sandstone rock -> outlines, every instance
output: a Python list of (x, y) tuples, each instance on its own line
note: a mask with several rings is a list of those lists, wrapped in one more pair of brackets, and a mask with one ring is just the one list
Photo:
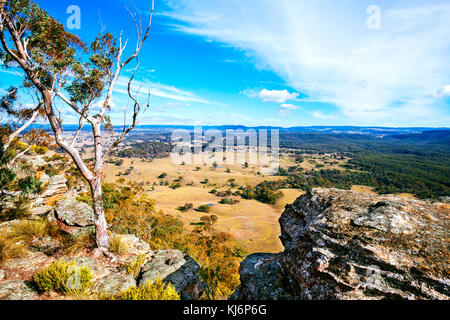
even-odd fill
[(33, 216), (43, 216), (47, 215), (53, 211), (54, 209), (54, 208), (50, 206), (43, 205), (31, 209), (30, 211), (30, 215)]
[(107, 295), (114, 295), (137, 285), (135, 278), (131, 275), (123, 271), (121, 272), (112, 273), (100, 279), (95, 283), (94, 288), (97, 292), (100, 292)]
[(120, 238), (121, 240), (125, 245), (127, 249), (127, 254), (131, 256), (137, 256), (141, 254), (151, 254), (152, 252), (148, 243), (135, 236), (135, 235), (126, 234), (124, 235), (115, 235), (115, 236)]
[(30, 283), (26, 282), (22, 280), (9, 280), (0, 282), (0, 300), (38, 300), (38, 295)]
[(258, 300), (286, 300), (292, 298), (288, 292), (283, 288), (280, 266), (278, 265), (279, 259), (279, 255), (269, 254), (254, 254), (249, 256), (248, 256), (240, 266), (241, 284), (231, 298), (231, 300), (250, 300), (254, 297), (258, 297)]
[(72, 226), (84, 227), (93, 225), (93, 209), (88, 204), (80, 202), (72, 198), (64, 199), (58, 201), (55, 210), (56, 218), (67, 225)]
[(63, 249), (63, 245), (60, 241), (56, 241), (52, 238), (48, 236), (47, 237), (37, 238), (32, 240), (31, 244), (31, 248), (36, 250), (42, 252), (48, 256), (50, 256), (56, 254), (59, 250)]
[(0, 271), (0, 281), (2, 281), (5, 277), (6, 276), (5, 271), (1, 270)]
[(171, 283), (180, 295), (183, 300), (195, 300), (199, 298), (205, 289), (205, 285), (201, 282), (197, 273), (200, 267), (191, 257), (178, 250), (166, 250), (162, 251), (156, 251), (151, 261), (145, 264), (141, 272), (141, 279), (138, 285), (143, 286), (148, 282), (153, 283), (157, 278)]
[(39, 270), (44, 266), (54, 261), (55, 259), (46, 255), (42, 252), (30, 252), (27, 256), (19, 258), (7, 260), (4, 264), (4, 268), (7, 269), (13, 273), (20, 275), (25, 275), (31, 279), (35, 272)]
[(90, 269), (92, 274), (92, 279), (94, 282), (110, 274), (111, 272), (112, 271), (108, 270), (106, 266), (100, 261), (99, 260), (86, 257), (72, 258), (65, 257), (61, 259), (63, 260), (61, 261), (75, 261), (78, 267), (82, 268), (85, 267)]
[[(261, 261), (261, 265), (277, 263), (281, 278), (280, 287), (297, 299), (450, 299), (450, 281), (448, 277), (448, 248), (446, 244), (450, 236), (449, 220), (450, 212), (448, 205), (396, 197), (391, 195), (379, 196), (340, 190), (319, 188), (297, 199), (294, 204), (288, 206), (280, 219), (282, 233), (281, 238), (286, 250), (280, 254), (274, 254), (270, 263)], [(260, 299), (260, 287), (264, 287), (264, 281), (258, 280), (255, 286), (255, 279), (263, 279), (265, 271), (252, 276), (252, 265), (256, 265), (254, 256), (250, 256), (241, 267), (242, 283), (234, 298)]]
[(45, 198), (49, 198), (57, 196), (66, 194), (68, 190), (67, 185), (67, 179), (63, 176), (57, 175), (50, 178), (49, 184), (46, 188), (46, 190), (42, 193), (42, 197)]

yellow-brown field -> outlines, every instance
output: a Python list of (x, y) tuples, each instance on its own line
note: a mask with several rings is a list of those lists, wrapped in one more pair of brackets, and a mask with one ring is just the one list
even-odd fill
[[(282, 179), (281, 177), (257, 175), (261, 168), (251, 166), (247, 169), (240, 165), (223, 165), (214, 170), (211, 166), (202, 166), (198, 172), (195, 165), (175, 165), (169, 157), (164, 159), (157, 159), (152, 162), (143, 162), (138, 159), (124, 159), (124, 163), (120, 167), (110, 164), (105, 167), (105, 178), (107, 182), (116, 182), (120, 177), (127, 181), (144, 182), (148, 196), (156, 201), (156, 209), (161, 210), (165, 213), (179, 216), (187, 228), (192, 228), (191, 223), (198, 223), (204, 214), (193, 210), (183, 213), (177, 210), (179, 206), (191, 202), (195, 208), (203, 204), (211, 205), (211, 212), (207, 215), (216, 215), (219, 219), (215, 226), (216, 230), (230, 233), (235, 239), (237, 243), (247, 249), (250, 253), (259, 252), (278, 252), (284, 250), (279, 239), (280, 231), (278, 220), (284, 210), (285, 205), (294, 202), (297, 197), (301, 195), (301, 190), (283, 190), (284, 196), (273, 206), (261, 203), (254, 200), (247, 200), (236, 197), (240, 202), (234, 205), (218, 204), (221, 198), (209, 193), (214, 188), (221, 191), (227, 188), (228, 179), (235, 179), (235, 183), (240, 186), (250, 185), (254, 186), (264, 181), (272, 181)], [(167, 174), (166, 180), (171, 182), (183, 176), (182, 187), (174, 190), (166, 186), (160, 186), (158, 177), (163, 173)], [(119, 172), (124, 172), (131, 167), (135, 168), (129, 175), (118, 177)], [(281, 166), (292, 165), (289, 158), (281, 158)], [(200, 183), (208, 178), (210, 186), (206, 186)], [(228, 168), (231, 172), (227, 173)], [(153, 186), (156, 181), (157, 185)]]

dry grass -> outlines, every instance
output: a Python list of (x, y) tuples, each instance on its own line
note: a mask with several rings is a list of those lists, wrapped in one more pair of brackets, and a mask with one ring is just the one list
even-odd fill
[(66, 249), (66, 253), (70, 255), (74, 255), (85, 250), (91, 250), (95, 248), (96, 244), (96, 240), (95, 235), (94, 233), (89, 231), (90, 232), (83, 232), (75, 236), (71, 236), (68, 241)]
[(120, 235), (114, 235), (110, 236), (110, 251), (115, 254), (120, 255), (124, 255), (128, 252), (128, 248), (129, 249), (127, 244), (122, 238)]
[(15, 241), (22, 241), (26, 243), (30, 243), (33, 239), (43, 237), (47, 232), (47, 222), (43, 220), (34, 221), (30, 221), (24, 220), (19, 223), (12, 226), (10, 231), (8, 235), (9, 238)]
[[(237, 244), (247, 249), (250, 253), (259, 252), (277, 252), (283, 249), (282, 245), (279, 239), (280, 231), (278, 220), (284, 210), (285, 205), (293, 202), (301, 194), (301, 190), (283, 190), (285, 196), (274, 206), (261, 203), (254, 200), (247, 200), (236, 198), (241, 202), (235, 205), (225, 205), (219, 204), (221, 198), (209, 193), (212, 189), (223, 190), (228, 189), (228, 180), (233, 179), (238, 186), (244, 186), (249, 185), (254, 186), (264, 181), (276, 181), (285, 178), (274, 176), (261, 176), (257, 174), (263, 168), (255, 166), (246, 167), (239, 165), (222, 165), (214, 171), (210, 166), (201, 166), (200, 171), (196, 170), (197, 165), (187, 165), (183, 166), (174, 164), (170, 158), (164, 159), (157, 159), (150, 163), (135, 159), (125, 159), (121, 167), (109, 164), (105, 168), (106, 181), (115, 182), (119, 179), (116, 175), (132, 166), (137, 170), (126, 176), (120, 176), (125, 180), (125, 184), (129, 182), (143, 182), (149, 198), (155, 199), (155, 208), (171, 215), (180, 217), (188, 230), (194, 230), (193, 223), (198, 223), (204, 214), (193, 211), (182, 213), (176, 209), (186, 203), (192, 203), (195, 208), (205, 204), (213, 204), (211, 211), (208, 215), (216, 215), (219, 219), (215, 227), (217, 231), (230, 233), (236, 240)], [(158, 177), (163, 173), (167, 174), (166, 180), (171, 182), (183, 176), (182, 187), (174, 190), (166, 186), (160, 186)], [(283, 168), (296, 165), (290, 157), (282, 157), (280, 163)], [(200, 184), (204, 179), (209, 179), (209, 185)], [(159, 184), (151, 191), (154, 181)], [(227, 168), (232, 172), (227, 174)]]
[(21, 257), (26, 255), (27, 251), (24, 245), (23, 244), (15, 243), (9, 239), (1, 238), (0, 239), (0, 268), (7, 260)]

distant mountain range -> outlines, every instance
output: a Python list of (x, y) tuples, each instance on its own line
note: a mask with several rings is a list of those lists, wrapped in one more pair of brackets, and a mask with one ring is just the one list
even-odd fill
[[(264, 129), (268, 130), (277, 129), (282, 133), (311, 133), (352, 134), (375, 135), (383, 136), (390, 135), (398, 135), (419, 134), (425, 132), (434, 132), (433, 135), (437, 132), (441, 132), (441, 134), (446, 135), (446, 131), (450, 132), (450, 127), (431, 128), (429, 127), (369, 127), (347, 126), (326, 126), (292, 127), (288, 128), (267, 126), (252, 127), (248, 127), (240, 125), (222, 125), (218, 126), (203, 126), (204, 130), (214, 129), (222, 131), (229, 130), (243, 130), (245, 131), (251, 129), (257, 130)], [(194, 126), (180, 125), (141, 125), (136, 128), (135, 131), (140, 132), (144, 131), (157, 132), (169, 132), (180, 129), (193, 130)], [(67, 124), (63, 126), (65, 131), (74, 131), (78, 129), (78, 125)], [(33, 127), (50, 130), (50, 125), (36, 125)], [(82, 131), (89, 131), (91, 127), (87, 126)], [(116, 130), (121, 130), (123, 126), (116, 126)]]

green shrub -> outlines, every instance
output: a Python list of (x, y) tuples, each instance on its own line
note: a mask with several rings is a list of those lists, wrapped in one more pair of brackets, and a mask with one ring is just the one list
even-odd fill
[(205, 213), (209, 213), (211, 211), (211, 207), (208, 205), (203, 205), (199, 206), (196, 210), (196, 211)]
[(63, 262), (65, 261), (58, 260), (40, 270), (34, 275), (33, 279), (38, 289), (42, 292), (46, 292), (55, 291), (63, 293), (69, 293), (76, 292), (74, 293), (84, 292), (91, 284), (92, 275), (89, 268), (81, 268), (77, 266), (75, 261)]
[(30, 176), (27, 177), (22, 179), (19, 179), (18, 184), (19, 189), (25, 193), (28, 194), (36, 194), (40, 192), (41, 192), (41, 181)]
[(179, 206), (177, 209), (177, 210), (182, 212), (186, 212), (192, 209), (193, 209), (193, 204), (191, 203), (187, 203), (183, 206)]
[(173, 285), (169, 283), (164, 283), (161, 279), (157, 279), (153, 285), (148, 283), (143, 287), (134, 287), (124, 291), (119, 295), (119, 300), (180, 300), (180, 297)]

